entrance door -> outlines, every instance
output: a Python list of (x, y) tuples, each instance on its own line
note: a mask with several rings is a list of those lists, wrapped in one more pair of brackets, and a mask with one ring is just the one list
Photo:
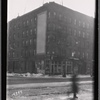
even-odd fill
[(66, 73), (68, 74), (72, 74), (72, 62), (68, 61), (66, 63)]
[(52, 72), (51, 72), (53, 76), (54, 72), (54, 65), (52, 63)]

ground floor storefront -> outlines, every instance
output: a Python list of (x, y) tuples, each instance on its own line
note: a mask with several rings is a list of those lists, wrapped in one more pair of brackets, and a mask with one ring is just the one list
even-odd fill
[(15, 61), (9, 61), (8, 64), (8, 72), (22, 73), (30, 72), (31, 73), (35, 73), (36, 72), (35, 63), (34, 61), (29, 61), (31, 60), (27, 61), (23, 60), (24, 61), (13, 60)]
[(52, 75), (67, 74), (73, 74), (73, 73), (86, 75), (87, 74), (91, 74), (92, 72), (93, 67), (93, 63), (89, 62), (87, 62), (80, 60), (73, 59), (59, 60), (45, 60), (41, 59), (39, 60), (20, 60), (22, 61), (16, 60), (12, 60), (8, 62), (8, 72), (24, 73), (28, 72), (33, 73), (40, 73)]
[(46, 64), (46, 66), (45, 73), (53, 75), (54, 74), (65, 74), (63, 73), (70, 74), (74, 74), (72, 73), (81, 74), (86, 74), (87, 69), (86, 68), (86, 64), (83, 62), (78, 62), (80, 61), (76, 62), (78, 61), (67, 60), (65, 61), (58, 61), (60, 62), (54, 61), (48, 61)]

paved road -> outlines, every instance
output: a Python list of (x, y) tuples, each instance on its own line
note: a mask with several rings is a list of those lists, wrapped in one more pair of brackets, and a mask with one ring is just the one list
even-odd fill
[[(39, 78), (25, 77), (7, 77), (7, 84), (10, 85), (17, 84), (21, 84), (34, 83), (43, 83), (56, 82), (66, 82), (70, 80), (70, 78)], [(93, 79), (90, 77), (83, 77), (85, 78), (80, 78), (80, 81), (90, 81)]]

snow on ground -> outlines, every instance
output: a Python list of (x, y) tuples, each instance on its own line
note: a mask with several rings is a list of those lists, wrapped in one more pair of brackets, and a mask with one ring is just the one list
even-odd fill
[[(8, 100), (72, 100), (73, 96), (71, 95), (72, 96), (63, 95), (59, 94), (61, 95), (52, 95), (46, 96), (48, 95), (38, 96), (34, 96), (26, 97), (24, 96), (12, 99), (10, 98), (6, 99)], [(78, 99), (75, 100), (93, 100), (93, 95), (89, 93), (84, 93), (86, 94), (80, 94), (76, 95), (78, 96)]]
[[(62, 75), (53, 75), (55, 76), (44, 75), (40, 73), (36, 74), (32, 73), (33, 74), (29, 73), (25, 73), (23, 74), (17, 73), (7, 73), (8, 78), (10, 76), (16, 76), (23, 77), (27, 77), (40, 78), (62, 78)], [(90, 75), (81, 75), (77, 76), (81, 78), (82, 77), (90, 77)], [(72, 76), (70, 75), (66, 75), (66, 78), (70, 78)]]
[[(10, 96), (6, 99), (9, 100), (72, 100), (67, 98), (72, 98), (72, 94), (69, 96), (65, 93), (71, 88), (66, 86), (65, 87), (63, 86), (58, 87), (53, 87), (37, 88), (32, 88), (32, 87), (27, 89), (23, 88), (25, 89), (20, 89), (20, 87), (17, 91), (17, 89), (13, 90), (8, 90), (10, 91), (6, 94), (9, 94), (6, 96)], [(80, 91), (77, 96), (78, 96), (78, 100), (93, 100), (93, 95), (92, 84), (85, 84), (80, 86)]]

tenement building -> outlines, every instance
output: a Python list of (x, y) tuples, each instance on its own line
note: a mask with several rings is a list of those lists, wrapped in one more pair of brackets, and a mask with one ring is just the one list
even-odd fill
[(19, 16), (8, 23), (8, 66), (7, 68), (8, 72), (24, 73), (28, 72), (32, 73), (36, 73), (38, 71), (44, 71), (46, 75), (47, 74), (61, 74), (64, 72), (67, 74), (77, 73), (80, 74), (87, 74), (91, 73), (93, 67), (94, 59), (94, 18), (88, 16), (60, 5), (53, 2), (49, 2), (38, 8), (22, 16)]

